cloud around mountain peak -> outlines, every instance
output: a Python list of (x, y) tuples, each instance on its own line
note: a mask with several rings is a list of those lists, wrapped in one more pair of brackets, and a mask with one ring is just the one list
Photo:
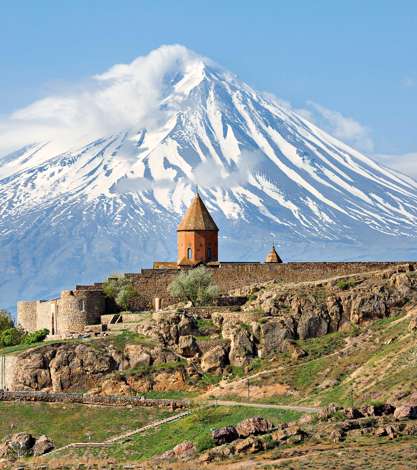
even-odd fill
[(160, 108), (160, 102), (170, 90), (174, 80), (193, 69), (212, 62), (180, 45), (162, 46), (145, 56), (138, 57), (128, 64), (116, 64), (106, 71), (91, 78), (88, 83), (65, 93), (48, 96), (14, 112), (0, 122), (0, 130), (2, 137), (0, 144), (0, 157), (29, 142), (49, 142), (57, 147), (58, 152), (74, 145), (79, 145), (103, 136), (131, 127), (141, 127), (152, 128), (159, 125), (165, 117), (166, 110)]

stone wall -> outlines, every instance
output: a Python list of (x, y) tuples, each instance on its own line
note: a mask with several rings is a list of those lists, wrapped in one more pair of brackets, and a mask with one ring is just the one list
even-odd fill
[(36, 330), (44, 329), (48, 329), (52, 335), (57, 332), (56, 324), (56, 320), (57, 300), (51, 300), (49, 301), (38, 301), (37, 306), (37, 313)]
[[(105, 313), (112, 313), (117, 311), (116, 306), (106, 301), (100, 283), (88, 286), (77, 286), (74, 291), (63, 291), (60, 298), (52, 301), (24, 302), (18, 302), (18, 321), (26, 330), (31, 331), (35, 329), (46, 328), (52, 333), (62, 335), (69, 333), (81, 333), (86, 325), (92, 325), (100, 323), (100, 316)], [(212, 271), (214, 280), (223, 294), (252, 284), (275, 280), (283, 283), (313, 281), (333, 277), (378, 270), (397, 265), (399, 263), (369, 262), (354, 262), (350, 263), (291, 263), (283, 264), (267, 263), (220, 263), (206, 267)], [(157, 297), (161, 300), (162, 309), (177, 301), (171, 297), (168, 291), (168, 287), (180, 271), (176, 268), (166, 268), (164, 269), (144, 269), (139, 273), (128, 273), (124, 275), (130, 279), (138, 292), (138, 298), (129, 306), (131, 310), (140, 311), (153, 309), (154, 301)]]
[(121, 396), (113, 396), (91, 395), (79, 393), (58, 393), (27, 391), (5, 391), (0, 390), (0, 401), (21, 401), (38, 402), (61, 403), (75, 403), (93, 405), (120, 406), (134, 406), (149, 407), (168, 408), (172, 410), (189, 408), (190, 404), (188, 400), (154, 399), (146, 399), (143, 397)]
[(26, 331), (31, 331), (36, 330), (37, 305), (37, 301), (18, 301), (17, 304), (17, 324), (22, 326)]
[[(369, 262), (352, 262), (350, 263), (295, 263), (279, 264), (271, 263), (267, 264), (259, 263), (222, 263), (218, 266), (207, 266), (212, 271), (214, 280), (219, 287), (222, 294), (253, 284), (274, 280), (278, 280), (283, 283), (311, 281), (363, 272), (381, 270), (399, 263)], [(133, 283), (139, 294), (139, 298), (130, 307), (135, 310), (145, 310), (153, 308), (154, 297), (159, 297), (162, 302), (162, 308), (177, 301), (169, 295), (168, 286), (179, 273), (178, 269), (144, 269), (139, 273), (126, 275)]]
[(18, 302), (17, 309), (17, 322), (27, 331), (32, 331), (47, 328), (51, 335), (61, 335), (69, 333), (78, 333), (83, 332), (85, 325), (100, 324), (100, 316), (106, 312), (105, 297), (101, 290), (96, 288), (88, 290), (63, 291), (60, 298), (47, 301), (40, 301), (28, 302), (24, 301)]
[(13, 388), (15, 374), (14, 373), (16, 367), (17, 356), (11, 355), (0, 355), (0, 390), (9, 390)]

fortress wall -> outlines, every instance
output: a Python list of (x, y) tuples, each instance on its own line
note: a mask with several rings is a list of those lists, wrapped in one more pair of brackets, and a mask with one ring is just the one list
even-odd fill
[[(221, 263), (219, 267), (207, 267), (212, 271), (214, 280), (219, 287), (221, 294), (253, 284), (274, 280), (278, 280), (284, 283), (312, 281), (351, 274), (384, 269), (400, 263), (368, 262), (353, 262), (351, 263), (298, 263), (278, 264), (272, 263), (268, 264), (254, 263)], [(163, 308), (176, 301), (169, 295), (168, 288), (169, 284), (180, 272), (176, 269), (145, 269), (140, 273), (127, 275), (132, 281), (139, 294), (139, 299), (132, 304), (131, 308), (135, 310), (144, 310), (153, 308), (153, 301), (155, 297), (161, 298)]]
[(284, 264), (272, 263), (261, 264), (253, 263), (244, 264), (226, 263), (222, 263), (219, 269), (213, 268), (213, 276), (222, 293), (226, 293), (232, 290), (247, 286), (251, 284), (265, 282), (272, 280), (278, 280), (284, 283), (314, 281), (339, 276), (347, 275), (357, 273), (380, 270), (397, 264), (399, 263), (359, 262), (352, 262), (350, 263), (288, 263)]
[(73, 291), (63, 291), (58, 302), (58, 313), (57, 330), (58, 334), (83, 332), (85, 326), (100, 323), (100, 315), (105, 313), (105, 297), (101, 291), (85, 290), (77, 290)]
[(21, 325), (24, 330), (28, 331), (32, 331), (36, 330), (37, 305), (37, 301), (18, 301), (17, 304), (17, 325)]
[(55, 333), (54, 321), (57, 302), (56, 300), (52, 300), (48, 301), (38, 301), (37, 306), (37, 313), (36, 330), (44, 329), (48, 329), (51, 334)]

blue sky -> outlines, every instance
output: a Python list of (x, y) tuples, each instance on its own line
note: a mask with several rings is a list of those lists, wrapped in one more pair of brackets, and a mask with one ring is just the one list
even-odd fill
[(277, 1), (270, 0), (250, 1), (236, 0), (118, 1), (102, 0), (40, 1), (2, 0), (0, 8), (0, 117), (44, 96), (108, 69), (112, 64), (128, 62), (163, 44), (180, 43), (220, 63), (257, 89), (271, 92), (298, 107), (304, 107), (310, 100), (327, 110), (337, 111), (359, 125), (371, 143), (369, 152), (376, 154), (414, 154), (417, 162), (417, 1), (403, 0), (394, 2), (386, 0), (350, 1), (307, 0)]

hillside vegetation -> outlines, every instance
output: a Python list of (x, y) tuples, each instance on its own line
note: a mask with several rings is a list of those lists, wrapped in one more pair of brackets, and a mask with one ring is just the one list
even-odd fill
[[(386, 462), (398, 460), (407, 469), (416, 463), (410, 448), (417, 433), (417, 392), (417, 278), (414, 265), (401, 265), (382, 271), (320, 281), (285, 285), (277, 281), (253, 285), (234, 294), (247, 296), (248, 302), (241, 308), (170, 309), (138, 316), (136, 332), (125, 332), (113, 337), (47, 344), (19, 354), (18, 382), (26, 389), (50, 391), (84, 391), (106, 395), (138, 394), (154, 398), (187, 398), (194, 402), (189, 416), (103, 448), (65, 450), (44, 459), (58, 468), (64, 462), (144, 462), (142, 468), (195, 468), (186, 457), (173, 455), (171, 449), (185, 441), (192, 447), (195, 456), (210, 467), (239, 468), (240, 463), (250, 468), (339, 468), (330, 465), (335, 462), (342, 468), (349, 454), (353, 465), (345, 468), (385, 468), (383, 459), (370, 460), (371, 454), (386, 452)], [(139, 427), (161, 415), (130, 410), (105, 412), (104, 422), (93, 408), (84, 414), (72, 413), (73, 423), (68, 415), (67, 406), (42, 409), (29, 404), (15, 410), (12, 405), (3, 406), (2, 413), (7, 423), (18, 421), (17, 429), (28, 428), (31, 420), (38, 423), (35, 433), (42, 433), (50, 410), (59, 410), (53, 423), (69, 423), (63, 435), (56, 438), (58, 443), (81, 438), (90, 429), (96, 439), (102, 439), (114, 432), (120, 423), (129, 423), (127, 429)], [(261, 416), (273, 422), (273, 430), (261, 436), (240, 437), (231, 443), (221, 444), (213, 440), (213, 431), (255, 416)], [(322, 410), (314, 416), (300, 416), (301, 408), (311, 413)], [(76, 422), (80, 422), (80, 433), (70, 434)], [(161, 454), (171, 450), (171, 457), (155, 460)], [(10, 426), (0, 428), (4, 435)]]

